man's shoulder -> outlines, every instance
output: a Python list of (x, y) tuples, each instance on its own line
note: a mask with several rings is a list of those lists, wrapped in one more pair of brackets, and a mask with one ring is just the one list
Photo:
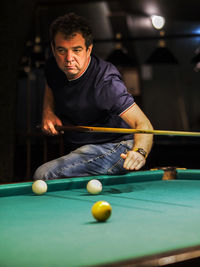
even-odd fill
[(52, 75), (54, 77), (63, 77), (64, 75), (64, 74), (60, 69), (57, 64), (55, 59), (54, 56), (51, 56), (46, 60), (45, 65), (45, 75), (49, 77), (51, 80)]
[(94, 70), (101, 76), (107, 77), (111, 75), (118, 75), (116, 76), (120, 75), (119, 72), (115, 66), (111, 63), (96, 56), (97, 55), (92, 55), (92, 69)]
[(52, 68), (57, 67), (57, 65), (55, 59), (53, 55), (52, 55), (48, 57), (45, 64), (46, 68)]
[(104, 68), (108, 67), (111, 68), (116, 69), (116, 68), (112, 63), (105, 60), (95, 55), (92, 55), (92, 60), (95, 65), (99, 67)]

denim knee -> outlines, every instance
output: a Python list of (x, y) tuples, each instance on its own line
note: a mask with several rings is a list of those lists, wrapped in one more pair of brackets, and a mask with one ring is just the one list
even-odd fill
[(47, 180), (48, 178), (48, 169), (47, 165), (49, 164), (44, 164), (42, 165), (36, 169), (36, 170), (33, 176), (33, 180), (41, 180), (39, 179), (43, 180)]

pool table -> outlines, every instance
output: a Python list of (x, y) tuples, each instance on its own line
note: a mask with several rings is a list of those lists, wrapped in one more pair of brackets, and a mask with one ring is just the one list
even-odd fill
[[(40, 267), (103, 266), (162, 266), (170, 264), (175, 265), (179, 263), (185, 263), (190, 265), (200, 263), (200, 170), (165, 168), (160, 169), (131, 172), (124, 175), (102, 176), (61, 179), (47, 181), (48, 187), (47, 193), (43, 195), (34, 195), (31, 188), (32, 182), (9, 184), (0, 185), (0, 267)], [(91, 210), (92, 205), (99, 200), (108, 201), (112, 207), (111, 217), (105, 222), (98, 222), (92, 217)], [(86, 183), (93, 178), (100, 180), (103, 185), (103, 191), (98, 195), (91, 195), (86, 190)]]

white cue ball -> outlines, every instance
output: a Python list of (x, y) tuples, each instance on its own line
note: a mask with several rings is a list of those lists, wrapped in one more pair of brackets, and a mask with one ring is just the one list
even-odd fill
[(36, 195), (40, 195), (46, 193), (47, 191), (47, 185), (45, 181), (41, 180), (36, 180), (32, 185), (32, 190)]
[(87, 184), (87, 188), (86, 186), (88, 192), (91, 194), (99, 194), (102, 190), (102, 185), (100, 181), (95, 179), (90, 180)]

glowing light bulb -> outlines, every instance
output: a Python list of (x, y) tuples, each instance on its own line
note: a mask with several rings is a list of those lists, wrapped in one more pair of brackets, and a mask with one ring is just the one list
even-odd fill
[(158, 29), (162, 29), (165, 23), (165, 21), (164, 17), (155, 15), (152, 15), (151, 17), (151, 21), (154, 28)]

